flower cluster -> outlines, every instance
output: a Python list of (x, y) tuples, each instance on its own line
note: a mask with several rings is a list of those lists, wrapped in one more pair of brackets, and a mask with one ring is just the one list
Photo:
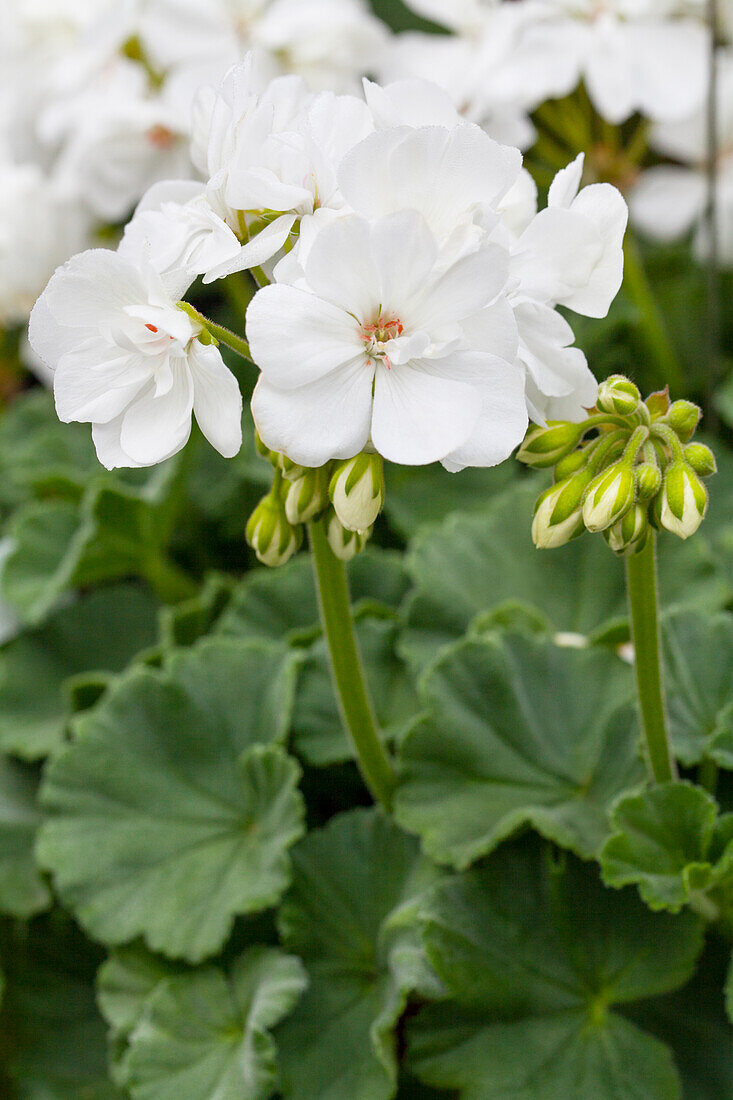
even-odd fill
[(5, 200), (0, 215), (0, 326), (26, 321), (31, 305), (58, 264), (94, 241), (101, 226), (128, 218), (146, 189), (159, 179), (191, 179), (196, 173), (189, 151), (192, 100), (200, 86), (217, 81), (251, 48), (256, 48), (267, 76), (300, 71), (313, 87), (353, 88), (372, 63), (389, 33), (363, 0), (156, 0), (43, 0), (18, 0), (4, 9), (0, 77), (0, 179)]
[(616, 374), (600, 385), (596, 407), (582, 424), (558, 422), (530, 430), (517, 458), (535, 468), (554, 467), (555, 483), (537, 500), (531, 534), (537, 548), (546, 549), (562, 546), (585, 531), (602, 532), (610, 548), (620, 554), (635, 554), (645, 547), (651, 528), (666, 529), (684, 540), (696, 532), (707, 512), (708, 494), (702, 480), (716, 471), (715, 457), (706, 445), (691, 441), (702, 411), (686, 399), (670, 403), (667, 391), (655, 393), (643, 402), (636, 386), (626, 378)]
[[(146, 386), (134, 392), (158, 422), (159, 451), (169, 453), (180, 447), (201, 367), (197, 333), (181, 345), (170, 307), (198, 275), (207, 283), (249, 269), (262, 286), (247, 312), (247, 338), (260, 375), (251, 405), (264, 446), (309, 469), (371, 450), (392, 461), (413, 466), (439, 461), (450, 470), (501, 463), (522, 440), (530, 418), (580, 420), (595, 399), (597, 385), (558, 305), (592, 317), (604, 317), (621, 284), (627, 208), (619, 193), (607, 183), (581, 188), (582, 156), (556, 175), (546, 209), (537, 211), (536, 191), (517, 149), (494, 142), (478, 127), (462, 119), (443, 91), (421, 81), (403, 81), (384, 87), (366, 82), (364, 97), (310, 92), (298, 76), (265, 80), (258, 57), (252, 55), (229, 72), (219, 90), (200, 94), (194, 110), (193, 151), (206, 183), (158, 183), (144, 198), (116, 254), (88, 253), (58, 272), (36, 308), (31, 343), (55, 371), (55, 391), (61, 416), (95, 424), (95, 439), (126, 407), (120, 357), (144, 363)], [(177, 392), (176, 432), (153, 411), (162, 397), (172, 405), (175, 386), (148, 353), (150, 324), (167, 335), (177, 356), (185, 349), (192, 386)], [(107, 464), (147, 461), (126, 431), (123, 452), (104, 452)], [(236, 411), (222, 390), (219, 403), (228, 421)], [(114, 388), (115, 403), (96, 400), (105, 386)], [(103, 268), (106, 273), (94, 287), (85, 272)], [(221, 369), (206, 376), (206, 387), (225, 379)], [(122, 312), (144, 324), (111, 323)], [(68, 314), (57, 303), (74, 299)]]
[(706, 87), (706, 37), (703, 4), (678, 0), (466, 0), (449, 4), (439, 0), (406, 0), (412, 10), (452, 30), (450, 37), (413, 32), (397, 36), (382, 65), (382, 76), (435, 74), (466, 116), (484, 124), (495, 138), (530, 145), (534, 134), (526, 113), (548, 99), (566, 96), (582, 81), (598, 114), (615, 125), (637, 112), (655, 121), (683, 120), (702, 105)]

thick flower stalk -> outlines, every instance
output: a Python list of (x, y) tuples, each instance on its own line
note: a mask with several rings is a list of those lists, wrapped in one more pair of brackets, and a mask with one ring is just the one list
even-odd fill
[(554, 466), (556, 481), (537, 501), (532, 530), (534, 544), (541, 549), (557, 548), (586, 532), (601, 532), (610, 548), (625, 559), (637, 682), (650, 773), (656, 782), (667, 782), (677, 775), (668, 737), (661, 672), (655, 551), (656, 531), (666, 530), (686, 540), (698, 529), (707, 511), (708, 495), (702, 479), (716, 472), (715, 457), (705, 444), (690, 442), (700, 418), (700, 408), (685, 400), (670, 403), (666, 389), (642, 401), (638, 389), (630, 380), (617, 374), (600, 385), (595, 407), (583, 423), (554, 423), (532, 429), (519, 452), (518, 459), (539, 469)]

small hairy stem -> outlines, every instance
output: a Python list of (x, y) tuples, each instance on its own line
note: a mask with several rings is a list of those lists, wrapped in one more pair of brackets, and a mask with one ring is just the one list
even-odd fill
[(374, 797), (389, 811), (397, 777), (378, 737), (374, 713), (365, 680), (356, 640), (350, 606), (348, 586), (344, 564), (331, 552), (322, 519), (308, 525), (315, 570), (322, 624), (328, 645), (337, 700), (344, 724), (351, 735), (357, 753), (361, 774)]
[(635, 652), (635, 668), (647, 760), (652, 779), (659, 784), (677, 779), (676, 766), (670, 750), (667, 729), (661, 671), (655, 548), (656, 536), (652, 533), (642, 551), (627, 558), (627, 588), (631, 615), (632, 635)]
[(635, 303), (639, 311), (641, 330), (648, 347), (656, 362), (663, 380), (673, 390), (680, 390), (685, 387), (681, 369), (662, 316), (645, 271), (637, 244), (629, 234), (624, 242), (625, 265), (625, 287)]
[(247, 360), (251, 362), (251, 352), (247, 342), (229, 329), (214, 322), (198, 311), (188, 303), (180, 303), (180, 307), (193, 319), (199, 322), (205, 330), (219, 342), (223, 344)]

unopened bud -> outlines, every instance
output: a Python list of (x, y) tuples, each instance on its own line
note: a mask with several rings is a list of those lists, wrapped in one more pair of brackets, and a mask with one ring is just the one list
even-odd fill
[(555, 467), (554, 473), (555, 481), (558, 482), (563, 481), (577, 473), (584, 468), (588, 460), (588, 454), (585, 450), (581, 449), (572, 451), (560, 460)]
[(631, 466), (619, 461), (595, 477), (589, 487), (583, 506), (583, 518), (586, 528), (593, 532), (602, 531), (618, 521), (634, 503), (635, 495), (635, 482)]
[(683, 462), (675, 462), (666, 471), (661, 497), (660, 518), (662, 526), (682, 539), (686, 539), (698, 529), (706, 513), (708, 502), (708, 495), (704, 485), (692, 468)]
[(641, 396), (638, 387), (631, 381), (623, 375), (612, 375), (599, 385), (598, 394), (596, 402), (597, 407), (600, 411), (625, 416), (634, 413), (641, 403)]
[(274, 467), (278, 467), (278, 453), (270, 449), (262, 440), (258, 432), (255, 429), (254, 438), (255, 448), (258, 454), (267, 459)]
[(332, 512), (327, 524), (327, 537), (332, 551), (336, 557), (345, 562), (349, 561), (363, 550), (371, 534), (371, 527), (363, 531), (355, 531), (345, 528), (340, 522), (336, 513)]
[(296, 525), (308, 522), (325, 509), (328, 504), (328, 467), (320, 467), (306, 470), (301, 476), (289, 482), (285, 496), (285, 513), (290, 523)]
[(717, 472), (717, 465), (715, 457), (710, 448), (703, 444), (699, 443), (691, 443), (684, 447), (684, 456), (687, 463), (695, 472), (699, 477), (708, 477)]
[(583, 497), (591, 477), (586, 473), (582, 472), (552, 486), (542, 494), (537, 503), (532, 525), (532, 540), (538, 549), (552, 549), (563, 545), (583, 532), (582, 503)]
[(259, 503), (251, 515), (246, 528), (246, 538), (261, 563), (271, 567), (282, 565), (297, 551), (302, 541), (302, 528), (291, 525), (286, 516), (283, 504), (278, 497), (268, 493)]
[(679, 400), (672, 403), (664, 419), (672, 428), (680, 440), (684, 443), (691, 439), (696, 429), (702, 414), (701, 410), (698, 406), (687, 400)]
[(631, 553), (642, 549), (648, 535), (649, 525), (646, 508), (638, 504), (634, 504), (621, 519), (603, 532), (605, 538), (611, 549), (618, 553)]
[(300, 477), (309, 469), (297, 463), (284, 454), (280, 453), (277, 456), (277, 466), (287, 480), (292, 481)]
[(577, 446), (585, 430), (584, 423), (559, 422), (548, 422), (547, 427), (531, 426), (517, 454), (518, 460), (529, 466), (537, 468), (546, 468), (554, 465)]
[(658, 493), (662, 483), (662, 474), (660, 469), (656, 462), (644, 462), (635, 467), (636, 490), (637, 499), (641, 501), (649, 501)]
[(382, 457), (378, 454), (364, 452), (351, 459), (338, 463), (335, 468), (329, 486), (329, 495), (339, 520), (344, 527), (352, 531), (362, 531), (372, 526), (380, 512), (384, 502), (385, 488)]

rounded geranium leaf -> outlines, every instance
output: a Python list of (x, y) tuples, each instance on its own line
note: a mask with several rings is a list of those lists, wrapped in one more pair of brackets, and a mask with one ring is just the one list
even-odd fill
[(420, 901), (437, 880), (440, 873), (420, 855), (416, 843), (379, 812), (358, 810), (334, 818), (326, 828), (312, 833), (294, 850), (294, 884), (281, 908), (280, 923), (284, 944), (304, 958), (311, 986), (278, 1034), (283, 1095), (289, 1100), (387, 1100), (395, 1094), (397, 1073), (394, 1030), (412, 990), (433, 996), (440, 987), (425, 958), (419, 938), (417, 915)]
[(288, 849), (303, 832), (303, 800), (297, 788), (300, 768), (275, 742), (284, 738), (289, 718), (294, 678), (294, 659), (278, 644), (211, 640), (169, 658), (163, 671), (136, 669), (123, 678), (96, 709), (78, 720), (76, 740), (58, 755), (46, 773), (42, 799), (50, 814), (39, 841), (40, 862), (51, 871), (62, 898), (92, 935), (110, 944), (120, 944), (142, 935), (153, 950), (195, 961), (217, 952), (226, 938), (235, 915), (265, 908), (277, 902), (290, 879)]
[(129, 1036), (129, 1047), (121, 1065), (121, 1077), (133, 1100), (209, 1100), (268, 1100), (277, 1084), (277, 1055), (270, 1029), (291, 1011), (308, 983), (301, 961), (274, 948), (251, 947), (237, 959), (228, 974), (213, 966), (159, 981), (145, 1003), (140, 1020)]
[(712, 887), (721, 874), (731, 873), (733, 861), (733, 842), (729, 856), (723, 852), (718, 862), (712, 849), (717, 813), (716, 802), (706, 791), (687, 783), (674, 782), (623, 798), (614, 807), (610, 823), (615, 831), (603, 848), (600, 858), (605, 882), (614, 887), (636, 884), (642, 897), (652, 909), (668, 909), (676, 913), (696, 892)]
[(681, 1094), (670, 1051), (613, 1011), (614, 1006), (652, 997), (683, 984), (690, 976), (702, 944), (700, 921), (692, 915), (652, 914), (630, 891), (622, 894), (604, 889), (595, 870), (572, 859), (554, 864), (541, 845), (534, 841), (501, 848), (482, 868), (457, 877), (438, 887), (423, 904), (424, 936), (429, 958), (451, 993), (450, 999), (419, 1014), (410, 1030), (410, 1065), (419, 1078), (439, 1087), (458, 1089), (462, 1100), (564, 1100), (572, 1095), (604, 1100), (633, 1095), (642, 1100), (668, 1100)]
[(102, 589), (56, 611), (39, 627), (22, 633), (0, 650), (0, 747), (27, 758), (34, 758), (51, 752), (62, 744), (65, 724), (70, 714), (70, 706), (64, 687), (69, 678), (91, 671), (104, 673), (121, 671), (137, 653), (156, 642), (158, 604), (148, 593), (130, 583)]
[(631, 671), (607, 651), (558, 648), (550, 640), (498, 636), (466, 641), (446, 650), (422, 681), (422, 696), (429, 714), (408, 733), (401, 750), (401, 782), (396, 794), (395, 813), (403, 826), (420, 834), (427, 854), (462, 868), (491, 851), (500, 841), (528, 823), (559, 844), (585, 857), (594, 856), (608, 833), (607, 811), (616, 796), (643, 780), (634, 711), (624, 700), (632, 695)]

